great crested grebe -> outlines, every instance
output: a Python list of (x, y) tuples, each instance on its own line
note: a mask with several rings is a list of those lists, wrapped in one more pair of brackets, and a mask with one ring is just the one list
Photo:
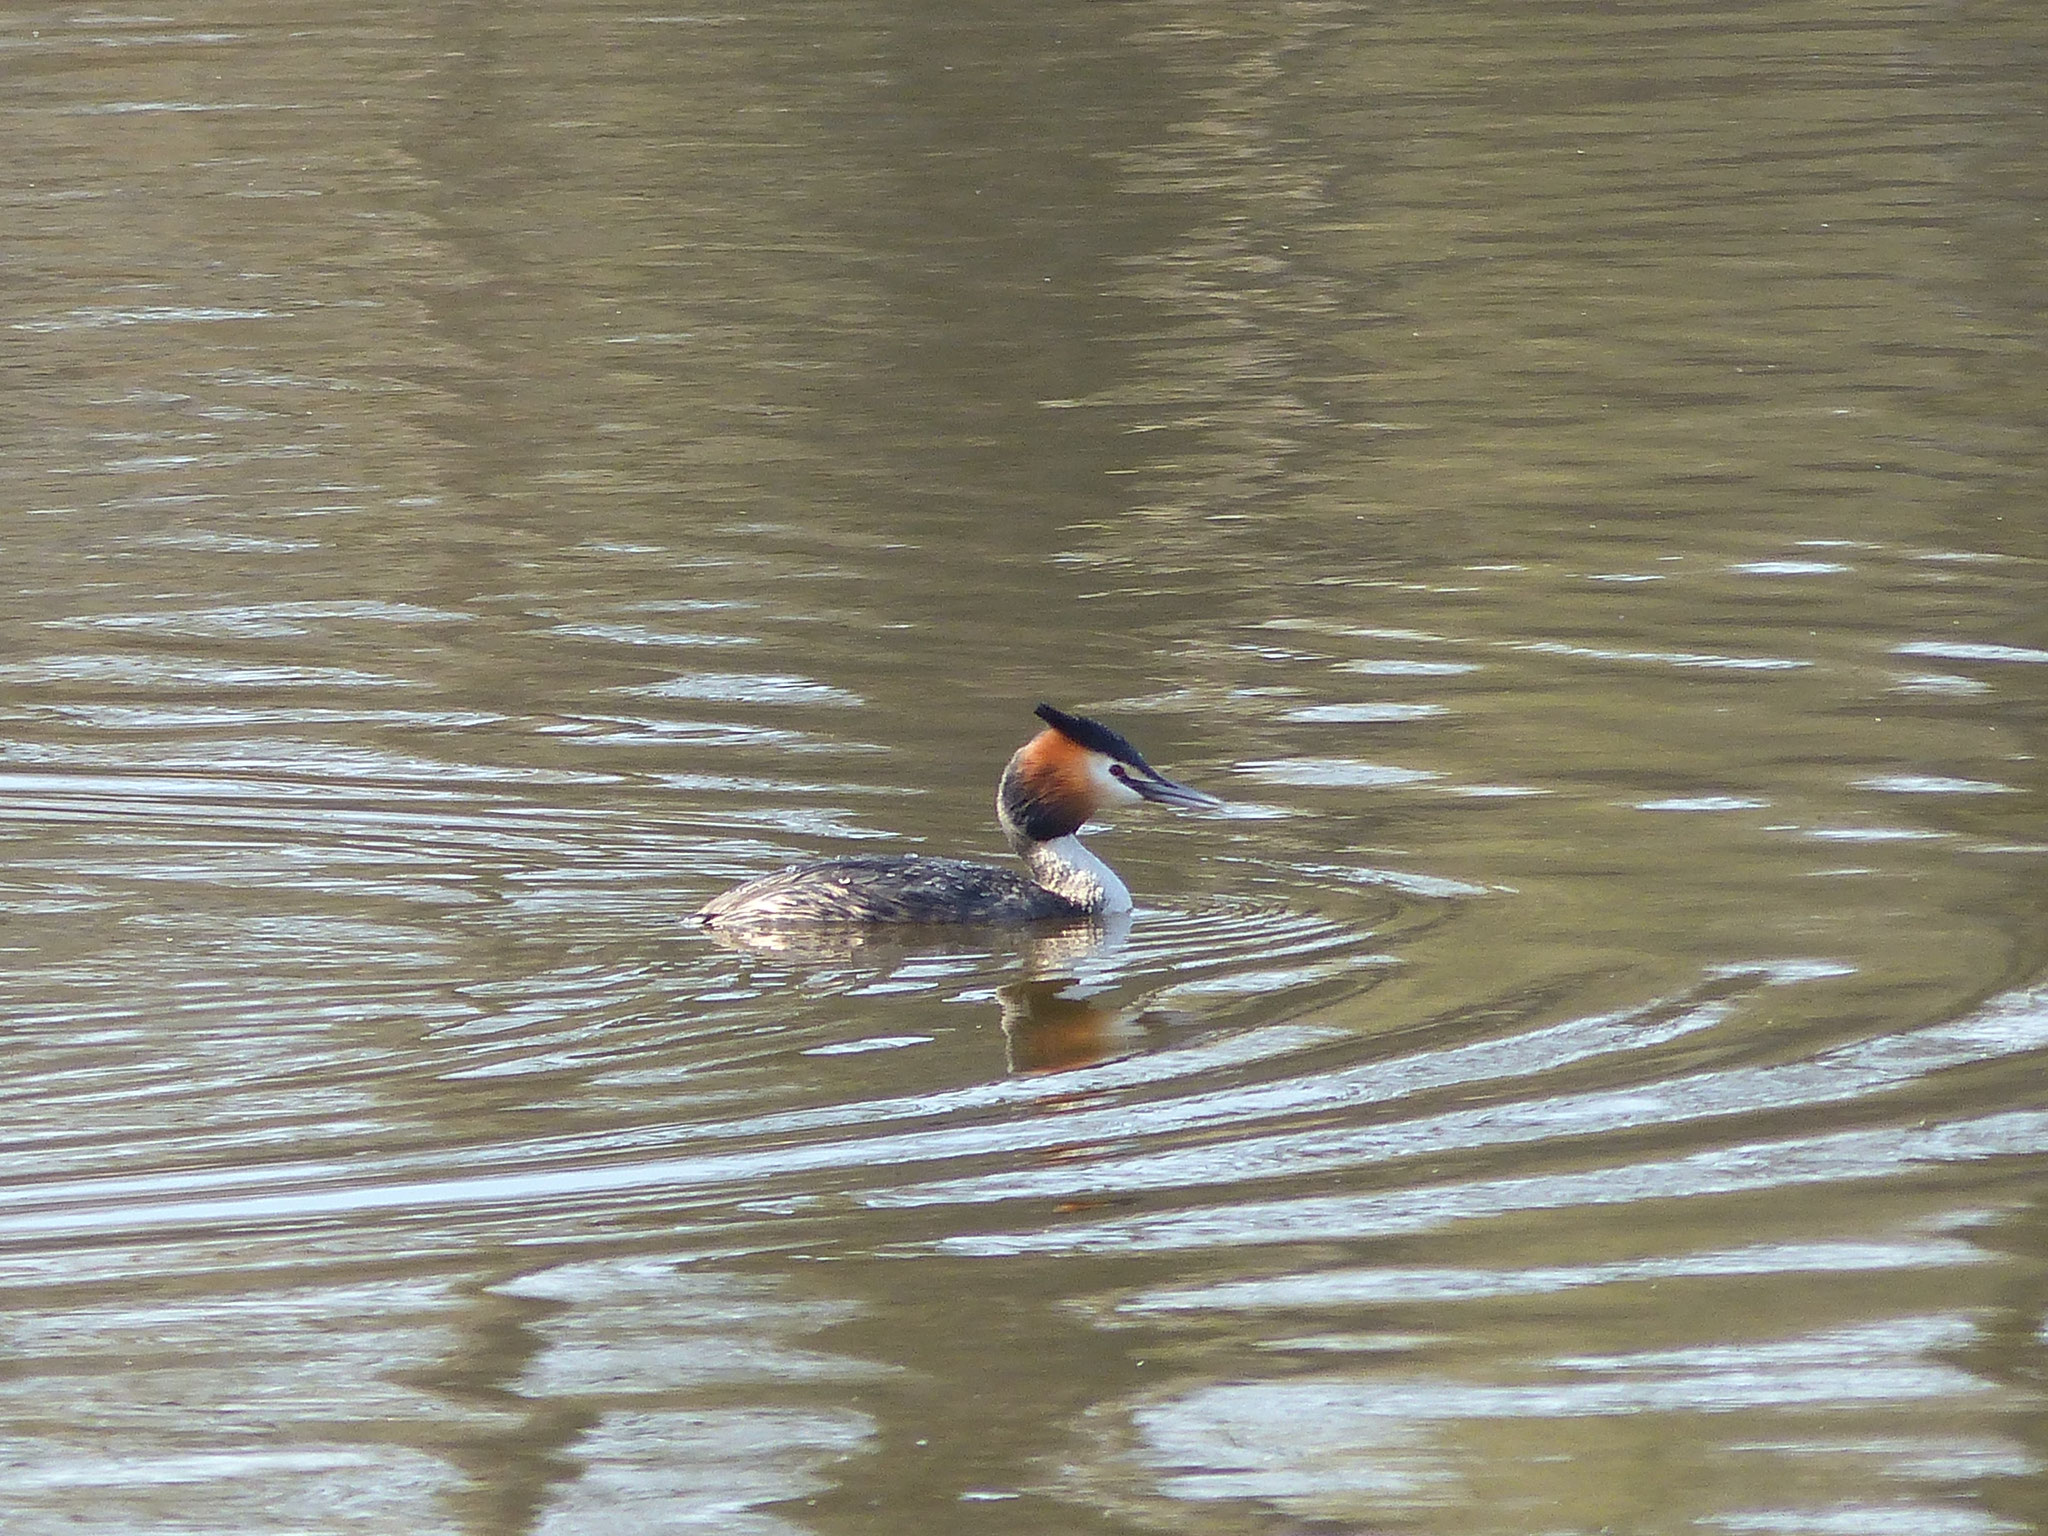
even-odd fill
[(1108, 806), (1149, 801), (1186, 808), (1217, 808), (1223, 802), (1158, 774), (1123, 736), (1098, 722), (1041, 703), (1034, 712), (1048, 726), (1015, 752), (1001, 776), (996, 803), (998, 821), (1011, 847), (1026, 862), (1031, 878), (983, 863), (916, 855), (843, 857), (795, 865), (735, 887), (699, 908), (692, 920), (709, 927), (845, 924), (1018, 924), (1130, 912), (1132, 895), (1115, 873), (1082, 845), (1076, 834), (1091, 815)]

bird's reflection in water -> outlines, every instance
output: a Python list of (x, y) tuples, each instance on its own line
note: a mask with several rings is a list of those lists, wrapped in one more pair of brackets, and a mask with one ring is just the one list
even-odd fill
[(1022, 975), (996, 986), (1009, 1070), (1020, 1074), (1051, 1072), (1093, 1065), (1135, 1052), (1170, 1021), (1165, 1013), (1119, 994), (1120, 959), (1130, 932), (1129, 915), (1104, 915), (1091, 920), (1029, 930), (816, 925), (711, 931), (709, 936), (724, 947), (763, 958), (813, 967), (853, 964), (870, 980), (951, 955), (999, 961), (1013, 955)]
[(1141, 1010), (1117, 1003), (1105, 994), (1080, 993), (1076, 978), (1014, 980), (998, 988), (1009, 1069), (1018, 1074), (1045, 1073), (1093, 1065), (1133, 1052), (1143, 1046), (1148, 1032)]

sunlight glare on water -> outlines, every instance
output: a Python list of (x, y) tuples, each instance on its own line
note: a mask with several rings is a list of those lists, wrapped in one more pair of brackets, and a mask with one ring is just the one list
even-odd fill
[[(0, 992), (10, 1030), (0, 1227), (0, 1503), (14, 1532), (834, 1533), (2014, 1533), (2048, 1524), (2042, 1436), (2047, 1050), (2042, 214), (2048, 24), (2022, 6), (1210, 7), (283, 10), (212, 0), (197, 10), (22, 10), (0, 24), (12, 76), (4, 503), (14, 600), (0, 619)], [(720, 888), (810, 855), (922, 852), (1007, 861), (990, 796), (1040, 699), (1103, 717), (1222, 810), (1120, 812), (1090, 840), (1137, 893), (1133, 917), (1051, 931), (707, 933), (686, 918)]]

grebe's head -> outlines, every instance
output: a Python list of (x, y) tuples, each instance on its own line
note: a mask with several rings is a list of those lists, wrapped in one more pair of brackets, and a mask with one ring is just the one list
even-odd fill
[(1048, 726), (1013, 755), (1002, 777), (997, 804), (999, 819), (1013, 846), (1049, 842), (1075, 833), (1091, 816), (1110, 806), (1148, 801), (1184, 808), (1217, 808), (1221, 800), (1164, 777), (1122, 735), (1096, 721), (1040, 704), (1034, 713)]

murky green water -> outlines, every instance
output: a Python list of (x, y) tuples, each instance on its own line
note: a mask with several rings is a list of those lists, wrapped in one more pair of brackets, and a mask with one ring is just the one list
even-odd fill
[[(0, 994), (8, 1043), (0, 1200), (0, 1501), (12, 1532), (797, 1533), (1999, 1533), (2047, 1526), (2048, 834), (2040, 756), (2048, 676), (2048, 16), (1999, 5), (1206, 5), (301, 8), (16, 9), (2, 20), (0, 536), (13, 577), (0, 623)], [(1040, 698), (1105, 716), (1229, 814), (1121, 816), (1093, 842), (1140, 895), (1128, 932), (727, 947), (681, 920), (721, 885), (807, 854), (916, 848), (997, 858), (992, 783)]]

